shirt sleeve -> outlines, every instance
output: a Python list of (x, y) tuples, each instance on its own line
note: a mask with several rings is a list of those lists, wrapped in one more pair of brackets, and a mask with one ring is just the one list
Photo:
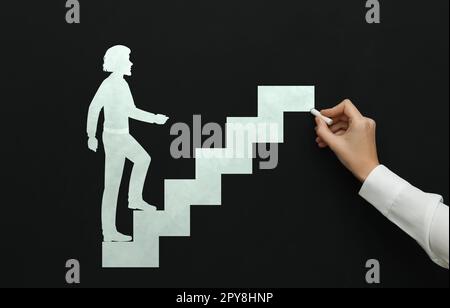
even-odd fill
[(449, 210), (447, 205), (443, 204), (443, 200), (441, 196), (434, 194), (424, 192), (418, 189), (392, 172), (386, 166), (381, 165), (374, 169), (364, 183), (360, 191), (360, 196), (370, 203), (385, 216), (409, 235), (418, 242), (420, 246), (424, 249), (433, 261), (442, 267), (449, 268)]
[(108, 97), (108, 87), (106, 81), (104, 81), (99, 88), (96, 93), (89, 107), (87, 119), (87, 126), (86, 130), (89, 137), (95, 137), (96, 134), (99, 115)]

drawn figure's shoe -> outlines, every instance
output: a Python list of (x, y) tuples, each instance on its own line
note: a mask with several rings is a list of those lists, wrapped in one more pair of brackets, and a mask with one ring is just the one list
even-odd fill
[(104, 235), (104, 242), (128, 242), (132, 241), (132, 237), (130, 236), (124, 235), (118, 232), (113, 234)]
[(148, 203), (142, 200), (140, 201), (136, 201), (129, 204), (129, 209), (133, 210), (146, 211), (155, 211), (157, 210), (156, 206), (148, 204)]

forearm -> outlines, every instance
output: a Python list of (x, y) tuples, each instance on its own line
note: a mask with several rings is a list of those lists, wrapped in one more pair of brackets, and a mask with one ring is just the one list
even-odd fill
[(130, 116), (132, 118), (143, 122), (150, 123), (155, 123), (156, 119), (156, 115), (152, 113), (141, 110), (137, 108), (133, 108), (131, 111)]
[(416, 188), (390, 171), (390, 170), (383, 166), (378, 166), (369, 176), (361, 188), (360, 195), (379, 210), (385, 216), (413, 238), (422, 246), (434, 262), (444, 267), (448, 268), (448, 263), (449, 247), (448, 240), (449, 236), (448, 213), (448, 207), (442, 203), (442, 197), (438, 195), (426, 193)]
[(87, 124), (86, 131), (89, 138), (97, 136), (96, 135), (97, 128), (98, 122), (98, 118), (101, 110), (102, 109), (94, 105), (91, 105), (88, 112), (87, 120)]

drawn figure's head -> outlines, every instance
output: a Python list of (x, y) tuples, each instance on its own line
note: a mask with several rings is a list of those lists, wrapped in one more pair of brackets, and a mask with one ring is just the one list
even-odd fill
[(106, 52), (104, 58), (104, 62), (103, 67), (104, 71), (129, 76), (131, 76), (131, 69), (133, 64), (130, 60), (131, 51), (128, 47), (119, 45), (109, 48)]

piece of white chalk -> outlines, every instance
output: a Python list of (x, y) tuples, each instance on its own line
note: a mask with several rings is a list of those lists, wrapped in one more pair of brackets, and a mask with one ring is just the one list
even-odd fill
[(315, 117), (319, 117), (323, 119), (329, 126), (333, 125), (333, 120), (329, 118), (322, 115), (319, 111), (315, 109), (311, 109), (311, 114), (315, 116)]

